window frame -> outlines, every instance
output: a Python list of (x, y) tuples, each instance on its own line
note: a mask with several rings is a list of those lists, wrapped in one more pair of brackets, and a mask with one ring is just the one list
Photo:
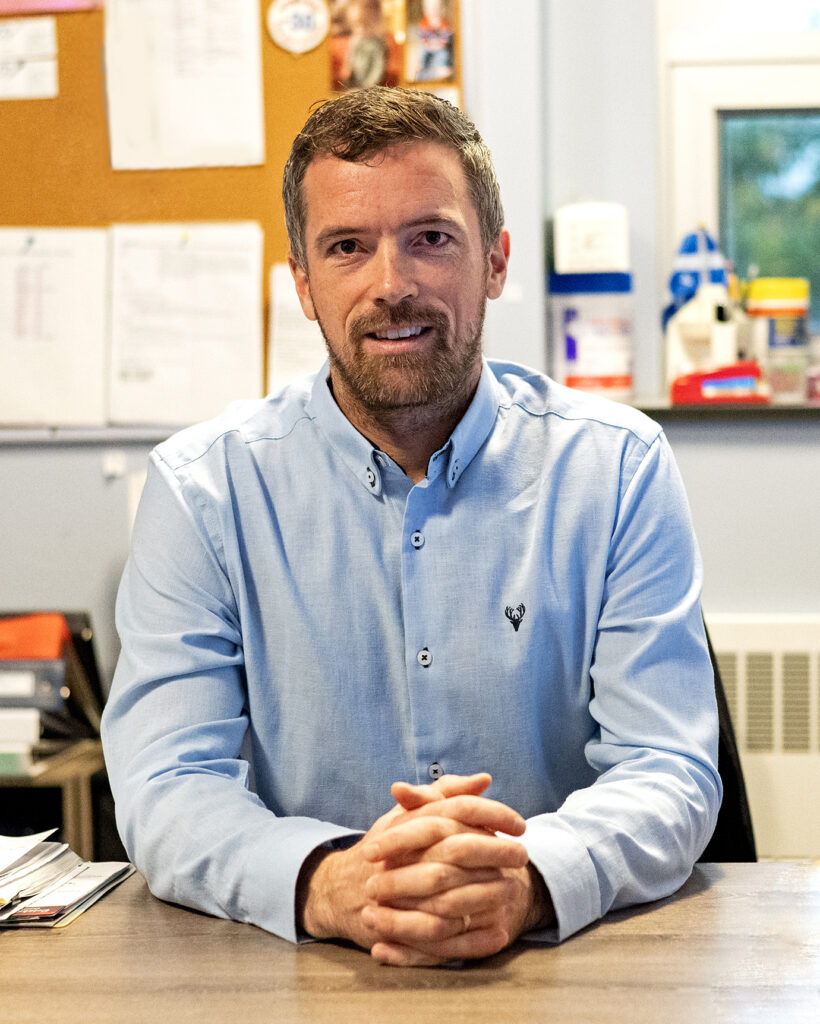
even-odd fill
[(722, 111), (820, 110), (820, 32), (747, 33), (727, 36), (704, 33), (669, 33), (668, 24), (662, 16), (659, 20), (660, 93), (661, 105), (661, 211), (659, 236), (663, 295), (679, 241), (699, 224), (705, 224), (714, 235), (718, 235), (720, 167), (718, 114)]

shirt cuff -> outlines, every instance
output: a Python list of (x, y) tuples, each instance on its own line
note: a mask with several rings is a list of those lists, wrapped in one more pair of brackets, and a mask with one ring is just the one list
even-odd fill
[[(326, 849), (328, 852), (347, 849), (360, 840), (364, 834), (363, 832), (356, 832), (343, 835), (320, 844), (308, 853), (305, 859), (315, 850), (321, 848)], [(297, 927), (295, 934), (295, 941), (299, 943), (308, 943), (318, 941), (315, 937), (310, 935), (302, 929)], [(294, 885), (294, 922), (296, 918), (295, 907), (296, 888)]]
[(554, 926), (525, 933), (522, 937), (529, 940), (558, 943), (601, 917), (600, 892), (596, 870), (585, 845), (578, 839), (577, 835), (553, 813), (528, 820), (525, 834), (517, 839), (527, 850), (531, 862), (541, 875), (549, 892), (556, 915), (556, 922)]
[(255, 907), (254, 911), (246, 915), (245, 919), (292, 942), (307, 941), (309, 937), (303, 934), (297, 935), (295, 907), (296, 886), (303, 863), (314, 850), (325, 844), (352, 845), (362, 833), (323, 821), (303, 818), (289, 820), (291, 834), (286, 839), (278, 837), (275, 857), (269, 848), (264, 858), (256, 857), (254, 868), (247, 876), (257, 891), (247, 894), (247, 903)]

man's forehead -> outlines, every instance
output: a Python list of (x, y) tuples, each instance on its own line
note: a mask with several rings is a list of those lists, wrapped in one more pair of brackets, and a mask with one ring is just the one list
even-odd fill
[(465, 177), (459, 154), (454, 148), (434, 140), (411, 140), (372, 150), (354, 158), (339, 156), (332, 152), (318, 153), (308, 164), (305, 174), (306, 178), (317, 170), (343, 173), (361, 168), (377, 171), (381, 170), (392, 171), (395, 167), (423, 161), (447, 167), (450, 172)]
[(356, 160), (348, 160), (329, 154), (315, 157), (308, 166), (304, 181), (304, 194), (308, 219), (321, 208), (323, 215), (330, 212), (329, 203), (370, 208), (386, 203), (407, 209), (419, 205), (429, 207), (432, 213), (441, 206), (455, 210), (472, 204), (466, 179), (458, 154), (451, 148), (438, 143), (423, 142), (389, 147)]

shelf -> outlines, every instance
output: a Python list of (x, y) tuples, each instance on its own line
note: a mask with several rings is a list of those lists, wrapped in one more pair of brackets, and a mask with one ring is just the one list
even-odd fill
[[(24, 446), (141, 445), (157, 445), (185, 425), (144, 425), (140, 426), (79, 427), (0, 427), (0, 447)], [(701, 420), (715, 421), (726, 420), (809, 420), (820, 419), (820, 405), (750, 404), (671, 405), (668, 399), (661, 397), (645, 397), (632, 400), (629, 404), (655, 419), (668, 421)]]
[(54, 427), (6, 428), (0, 427), (0, 446), (49, 445), (92, 445), (157, 444), (166, 439), (182, 426), (125, 426), (121, 427)]
[(634, 400), (631, 405), (655, 419), (674, 420), (751, 420), (803, 420), (820, 418), (820, 405), (790, 404), (751, 404), (737, 403), (673, 405), (665, 398), (644, 398)]

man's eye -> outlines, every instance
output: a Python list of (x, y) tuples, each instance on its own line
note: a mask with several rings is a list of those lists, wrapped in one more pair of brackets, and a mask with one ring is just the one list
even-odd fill
[(338, 252), (344, 255), (351, 255), (355, 253), (358, 245), (354, 239), (344, 239), (335, 244)]
[(426, 244), (433, 246), (438, 246), (444, 243), (447, 237), (442, 231), (434, 230), (428, 230), (424, 232), (424, 240)]

